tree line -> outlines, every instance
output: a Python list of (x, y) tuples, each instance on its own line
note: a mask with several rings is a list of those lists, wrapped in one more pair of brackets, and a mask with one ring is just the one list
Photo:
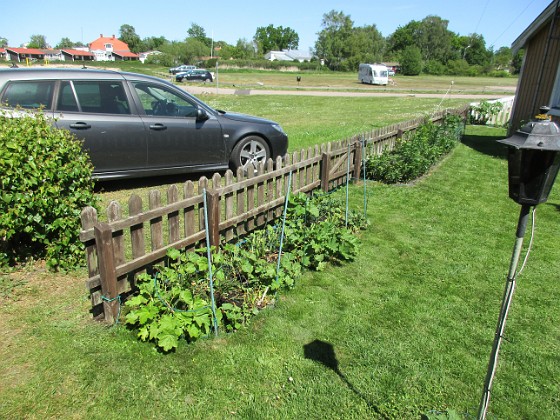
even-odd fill
[[(397, 29), (385, 38), (374, 24), (357, 27), (349, 16), (340, 11), (333, 10), (324, 14), (314, 47), (311, 52), (312, 60), (322, 64), (335, 71), (355, 71), (361, 62), (399, 62), (401, 74), (416, 75), (423, 73), (438, 75), (446, 74), (459, 75), (470, 75), (489, 74), (501, 76), (519, 73), (523, 51), (513, 56), (511, 48), (503, 47), (494, 52), (493, 46), (487, 47), (483, 36), (479, 34), (460, 35), (448, 30), (449, 21), (438, 16), (430, 15), (419, 21), (413, 20)], [(266, 53), (273, 50), (297, 49), (299, 45), (299, 36), (292, 28), (272, 25), (257, 28), (252, 40), (240, 39), (233, 45), (208, 37), (203, 27), (193, 22), (184, 41), (169, 41), (163, 36), (140, 37), (133, 26), (124, 23), (120, 28), (119, 39), (128, 44), (131, 51), (140, 52), (158, 50), (161, 54), (150, 56), (149, 60), (165, 66), (171, 66), (181, 63), (197, 63), (201, 58), (251, 60), (261, 60)], [(44, 35), (32, 35), (27, 48), (45, 48), (49, 46)], [(73, 42), (68, 38), (63, 38), (54, 48), (70, 48), (84, 46), (81, 42)], [(9, 40), (0, 36), (0, 46), (6, 46)]]

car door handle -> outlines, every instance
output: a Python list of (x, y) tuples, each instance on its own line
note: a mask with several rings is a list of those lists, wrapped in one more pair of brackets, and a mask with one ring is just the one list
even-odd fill
[(152, 130), (159, 131), (166, 130), (167, 128), (167, 126), (163, 125), (165, 124), (157, 123), (149, 126), (150, 129)]
[(70, 128), (77, 129), (87, 129), (91, 128), (91, 125), (83, 122), (77, 122), (79, 123), (70, 124)]

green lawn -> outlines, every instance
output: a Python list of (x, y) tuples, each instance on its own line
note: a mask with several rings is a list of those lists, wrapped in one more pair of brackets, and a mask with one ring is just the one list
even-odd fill
[[(519, 206), (507, 197), (507, 164), (493, 140), (503, 138), (504, 130), (468, 126), (467, 138), (435, 171), (412, 185), (367, 184), (369, 229), (363, 233), (360, 254), (354, 263), (303, 276), (293, 291), (281, 294), (275, 307), (263, 311), (242, 331), (181, 346), (177, 352), (165, 355), (140, 342), (122, 324), (110, 329), (90, 320), (83, 282), (85, 272), (54, 275), (36, 266), (0, 278), (0, 418), (75, 418), (79, 419), (148, 418), (285, 418), (420, 418), (421, 413), (449, 410), (474, 415), (478, 406), (515, 235)], [(555, 419), (560, 417), (560, 308), (558, 226), (560, 215), (560, 187), (555, 186), (548, 201), (537, 208), (535, 240), (527, 266), (520, 278), (509, 317), (490, 406), (490, 418), (525, 419)], [(350, 188), (351, 207), (360, 210), (363, 203), (363, 184)]]
[(356, 134), (369, 132), (374, 129), (432, 114), (436, 111), (448, 108), (455, 108), (467, 105), (470, 101), (462, 99), (436, 98), (438, 99), (407, 97), (323, 97), (308, 96), (222, 95), (200, 95), (202, 99), (214, 108), (251, 114), (279, 122), (287, 133), (289, 138), (289, 151), (296, 151), (316, 145), (351, 137)]

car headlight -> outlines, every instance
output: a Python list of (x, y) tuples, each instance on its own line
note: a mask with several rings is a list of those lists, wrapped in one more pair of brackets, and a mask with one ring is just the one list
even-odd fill
[(285, 132), (279, 124), (273, 124), (272, 127), (276, 130), (285, 135), (287, 134)]

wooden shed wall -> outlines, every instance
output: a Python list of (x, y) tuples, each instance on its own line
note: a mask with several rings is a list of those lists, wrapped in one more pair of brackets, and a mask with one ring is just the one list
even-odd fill
[[(539, 108), (544, 105), (550, 105), (551, 94), (553, 89), (560, 60), (560, 20), (553, 17), (525, 44), (525, 55), (523, 67), (518, 86), (512, 119), (512, 130), (516, 129), (539, 113)], [(552, 33), (550, 33), (551, 23), (556, 20)]]

